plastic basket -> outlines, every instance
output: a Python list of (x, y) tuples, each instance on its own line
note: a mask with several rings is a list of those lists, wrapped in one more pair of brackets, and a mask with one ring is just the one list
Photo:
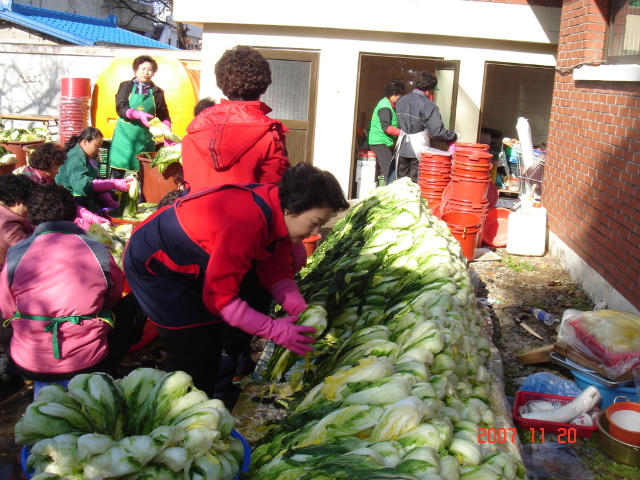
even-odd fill
[(110, 177), (109, 156), (109, 148), (100, 148), (98, 156), (99, 178), (106, 179)]
[(568, 322), (574, 328), (576, 336), (584, 345), (586, 345), (603, 364), (608, 367), (614, 367), (621, 365), (629, 366), (629, 369), (634, 368), (638, 362), (633, 359), (638, 356), (638, 352), (629, 352), (617, 354), (613, 353), (600, 343), (588, 332), (582, 328), (582, 318), (577, 318)]
[[(545, 433), (559, 434), (568, 433), (569, 429), (574, 429), (578, 437), (590, 438), (591, 436), (598, 428), (594, 421), (594, 426), (589, 427), (566, 423), (551, 422), (539, 420), (527, 419), (520, 416), (518, 408), (530, 401), (540, 401), (557, 402), (563, 404), (567, 404), (574, 400), (574, 397), (561, 396), (534, 392), (519, 391), (516, 393), (513, 410), (513, 418), (515, 423), (522, 428), (544, 429)], [(598, 407), (594, 407), (594, 411), (598, 411)]]
[[(248, 472), (251, 459), (251, 450), (250, 446), (246, 440), (237, 430), (233, 429), (231, 432), (231, 436), (239, 440), (242, 444), (244, 448), (242, 463), (240, 466), (240, 472)], [(32, 478), (32, 472), (27, 472), (27, 460), (30, 454), (30, 450), (29, 446), (23, 446), (20, 452), (20, 462), (21, 468), (25, 476), (28, 480)], [(239, 475), (236, 479), (237, 480), (241, 477)]]

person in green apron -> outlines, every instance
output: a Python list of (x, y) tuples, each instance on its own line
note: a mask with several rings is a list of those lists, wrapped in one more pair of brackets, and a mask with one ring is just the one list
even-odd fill
[(385, 184), (389, 184), (390, 174), (395, 171), (395, 167), (392, 163), (393, 150), (397, 137), (401, 133), (395, 111), (395, 103), (404, 93), (405, 89), (403, 80), (391, 80), (384, 87), (384, 97), (379, 101), (374, 110), (371, 119), (367, 141), (371, 150), (375, 152), (378, 170), (384, 177)]
[(109, 152), (110, 166), (113, 178), (123, 178), (127, 170), (139, 171), (139, 162), (136, 157), (142, 152), (155, 152), (155, 142), (153, 136), (149, 130), (149, 120), (157, 116), (170, 130), (171, 121), (163, 90), (154, 84), (151, 79), (158, 70), (157, 62), (151, 57), (147, 55), (143, 55), (134, 59), (132, 66), (135, 78), (121, 83), (115, 98), (118, 117)]

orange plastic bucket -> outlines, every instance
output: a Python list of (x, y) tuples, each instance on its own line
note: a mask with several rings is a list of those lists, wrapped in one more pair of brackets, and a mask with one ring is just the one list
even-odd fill
[(454, 153), (454, 163), (460, 161), (467, 161), (477, 163), (490, 164), (493, 157), (493, 155), (486, 151), (467, 149), (461, 148), (463, 149), (457, 149)]
[[(634, 445), (640, 445), (640, 403), (628, 401), (615, 402), (606, 409), (606, 416), (609, 423), (609, 432), (615, 438), (623, 442)], [(625, 397), (617, 397), (616, 400), (620, 398), (627, 398)]]
[(468, 261), (474, 260), (478, 232), (480, 231), (482, 222), (480, 217), (473, 213), (452, 211), (442, 214), (442, 219), (448, 226), (453, 237), (457, 239), (461, 246), (463, 254)]
[(469, 201), (473, 203), (480, 203), (487, 199), (490, 179), (481, 179), (473, 177), (461, 176), (454, 176), (452, 180), (452, 199), (457, 199)]
[[(160, 202), (168, 193), (179, 188), (173, 177), (182, 170), (182, 165), (178, 162), (171, 163), (161, 174), (156, 167), (151, 168), (151, 160), (140, 154), (137, 158), (140, 164), (140, 169), (139, 173), (141, 186), (142, 197), (145, 202), (156, 203)], [(155, 156), (156, 152), (151, 152), (151, 156)]]
[(307, 257), (311, 256), (314, 253), (318, 246), (321, 235), (317, 234), (318, 235), (313, 235), (304, 239), (303, 240), (303, 245), (305, 246), (307, 253)]
[(459, 149), (460, 148), (466, 148), (470, 149), (483, 151), (487, 151), (490, 149), (490, 145), (486, 144), (478, 143), (460, 142), (456, 142), (455, 145), (455, 150)]

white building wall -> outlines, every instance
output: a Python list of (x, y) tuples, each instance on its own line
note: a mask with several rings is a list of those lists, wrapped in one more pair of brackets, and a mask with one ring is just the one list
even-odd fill
[(354, 119), (357, 95), (358, 61), (360, 53), (433, 57), (440, 57), (446, 60), (460, 60), (460, 71), (455, 130), (461, 134), (461, 141), (476, 142), (479, 125), (485, 61), (552, 66), (556, 65), (554, 53), (524, 53), (520, 51), (494, 48), (463, 48), (435, 43), (398, 42), (363, 40), (352, 38), (336, 38), (274, 35), (257, 33), (255, 27), (243, 25), (234, 27), (241, 32), (223, 33), (216, 30), (230, 30), (218, 25), (204, 25), (201, 79), (201, 95), (219, 99), (222, 95), (215, 84), (214, 65), (225, 50), (239, 44), (247, 44), (257, 47), (312, 50), (320, 53), (314, 153), (314, 165), (330, 171), (337, 177), (345, 191), (349, 191), (351, 166), (354, 148), (353, 141)]
[[(199, 62), (201, 51), (134, 48), (121, 48), (0, 44), (0, 112), (47, 115), (58, 115), (61, 84), (61, 78), (90, 78), (93, 87), (100, 74), (111, 62), (114, 57), (135, 57), (146, 54), (156, 57), (174, 58)], [(153, 80), (161, 86), (172, 82), (170, 72), (160, 70)], [(3, 120), (4, 125), (10, 129), (13, 125), (23, 127), (42, 126), (38, 124), (26, 125), (22, 122)], [(114, 78), (113, 81), (119, 84), (127, 78)]]

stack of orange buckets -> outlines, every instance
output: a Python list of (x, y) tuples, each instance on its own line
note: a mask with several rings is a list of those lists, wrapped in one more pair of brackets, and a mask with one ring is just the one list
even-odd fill
[(60, 143), (64, 145), (69, 138), (79, 134), (84, 128), (88, 126), (90, 109), (91, 89), (91, 80), (88, 78), (62, 78), (61, 83), (61, 93), (59, 109), (59, 123), (58, 127)]
[(482, 241), (482, 233), (490, 206), (488, 195), (491, 182), (492, 155), (488, 150), (490, 145), (480, 144), (456, 143), (453, 155), (451, 182), (443, 193), (442, 206), (442, 220), (446, 222), (455, 238), (459, 239), (464, 254), (468, 261), (474, 260), (475, 248), (480, 246)]
[(450, 153), (441, 150), (430, 148), (426, 148), (422, 150), (419, 165), (419, 179), (418, 181), (422, 197), (425, 198), (432, 212), (436, 217), (440, 218), (440, 207), (444, 191), (451, 181), (452, 158)]

